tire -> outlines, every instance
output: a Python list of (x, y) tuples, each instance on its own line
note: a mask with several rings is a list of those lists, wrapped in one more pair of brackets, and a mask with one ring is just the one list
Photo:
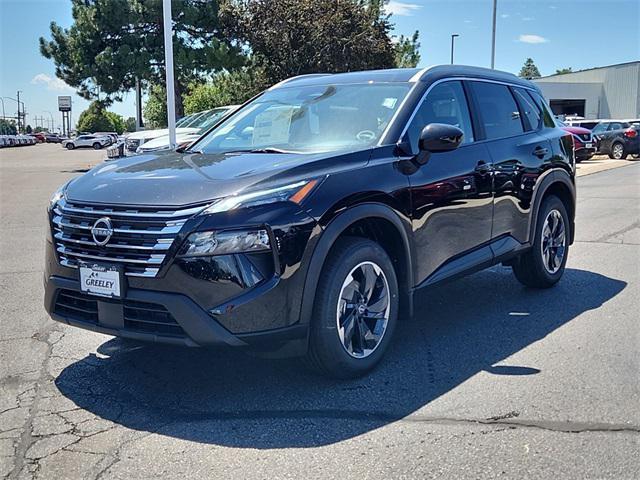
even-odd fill
[[(359, 377), (371, 371), (383, 357), (393, 335), (397, 321), (399, 302), (397, 277), (391, 260), (382, 247), (373, 241), (356, 237), (346, 237), (338, 240), (330, 252), (323, 267), (315, 298), (306, 363), (310, 368), (326, 376), (345, 379)], [(351, 335), (347, 338), (348, 332), (338, 327), (341, 321), (343, 329), (350, 317)], [(372, 287), (367, 288), (367, 283), (357, 281), (368, 276)], [(359, 292), (370, 293), (368, 303)], [(366, 307), (373, 307), (378, 314), (375, 319), (373, 312)], [(347, 303), (346, 297), (353, 299), (351, 304)], [(365, 332), (365, 338), (356, 332)], [(373, 334), (373, 330), (378, 330), (378, 335)]]
[(65, 147), (69, 150), (73, 150), (75, 148), (74, 144), (70, 143), (67, 143)]
[[(519, 282), (528, 287), (535, 288), (549, 288), (556, 284), (563, 275), (568, 257), (570, 232), (571, 225), (565, 206), (558, 197), (551, 195), (541, 203), (537, 219), (534, 241), (531, 249), (519, 257), (514, 263), (512, 267), (515, 276)], [(556, 231), (558, 236), (561, 236), (550, 221), (558, 220), (558, 215), (562, 222), (563, 241), (561, 246), (549, 246), (548, 234), (551, 234), (552, 240)], [(551, 244), (559, 243), (557, 237)], [(545, 229), (548, 225), (552, 226), (549, 230)], [(546, 258), (544, 252), (549, 252)]]
[(611, 147), (611, 152), (608, 156), (612, 159), (626, 159), (627, 155), (626, 151), (625, 153), (625, 148), (623, 143), (619, 142), (614, 142)]
[(94, 144), (93, 142), (93, 146), (94, 150), (98, 150), (102, 148), (102, 146), (99, 142), (95, 142)]

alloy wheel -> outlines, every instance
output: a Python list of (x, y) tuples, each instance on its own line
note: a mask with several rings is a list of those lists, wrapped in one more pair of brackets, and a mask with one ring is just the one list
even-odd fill
[(387, 329), (390, 311), (389, 287), (387, 279), (382, 269), (373, 262), (367, 261), (359, 264), (350, 271), (342, 286), (338, 302), (336, 320), (339, 337), (342, 345), (349, 355), (355, 358), (364, 358), (370, 356), (379, 345)]
[(541, 246), (543, 261), (545, 268), (549, 274), (554, 274), (558, 272), (563, 264), (566, 248), (566, 230), (563, 217), (557, 209), (552, 209), (548, 214), (545, 220), (542, 231), (542, 239)]
[(624, 146), (619, 143), (615, 143), (613, 147), (613, 152), (612, 152), (615, 159), (621, 159), (624, 154)]

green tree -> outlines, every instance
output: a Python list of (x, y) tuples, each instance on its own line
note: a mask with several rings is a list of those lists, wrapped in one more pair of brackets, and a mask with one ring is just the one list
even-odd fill
[(17, 130), (15, 122), (12, 120), (0, 119), (0, 134), (9, 135), (15, 135), (17, 134)]
[(189, 94), (184, 98), (185, 113), (189, 114), (221, 106), (228, 105), (239, 104), (243, 103), (263, 90), (267, 86), (264, 79), (258, 69), (245, 69), (237, 71), (220, 73), (216, 75), (211, 82), (203, 84), (192, 85)]
[(419, 32), (415, 31), (411, 37), (400, 36), (394, 46), (395, 66), (399, 68), (413, 68), (417, 66), (420, 61), (421, 57), (419, 52), (420, 44), (418, 40), (419, 36)]
[[(81, 96), (88, 99), (102, 98), (106, 105), (122, 98), (123, 93), (134, 89), (137, 77), (147, 85), (164, 82), (164, 55), (162, 2), (158, 0), (71, 0), (73, 23), (67, 30), (54, 22), (50, 25), (51, 41), (40, 37), (40, 52), (55, 63), (57, 77), (76, 89)], [(222, 68), (232, 68), (244, 64), (244, 57), (240, 48), (235, 46), (221, 34), (218, 23), (218, 2), (214, 0), (172, 0), (172, 11), (174, 30), (174, 43), (176, 106), (177, 115), (182, 115), (181, 96), (188, 84)]]
[(116, 133), (121, 134), (125, 131), (126, 125), (124, 120), (122, 116), (114, 112), (106, 111), (105, 114), (110, 121), (113, 127), (111, 131), (115, 131)]
[(105, 109), (104, 104), (98, 101), (93, 101), (89, 107), (80, 114), (75, 128), (79, 131), (94, 133), (100, 131), (113, 131), (114, 127), (108, 115), (108, 113)]
[(532, 58), (527, 58), (524, 64), (519, 73), (519, 77), (527, 79), (532, 79), (542, 77), (538, 68), (535, 64)]
[(25, 130), (27, 134), (29, 134), (33, 133), (33, 128), (29, 124), (27, 125)]
[(148, 98), (143, 109), (143, 115), (146, 125), (153, 128), (165, 128), (167, 125), (166, 90), (163, 85), (153, 85), (150, 89)]
[(572, 73), (572, 67), (568, 67), (568, 68), (557, 69), (555, 73), (556, 75), (563, 74)]
[(395, 67), (395, 50), (390, 35), (392, 25), (383, 10), (385, 0), (318, 1), (314, 0), (227, 0), (221, 9), (220, 14), (227, 36), (245, 42), (255, 64), (263, 69), (267, 83), (271, 84), (292, 76), (308, 73), (325, 72), (329, 73)]
[(47, 130), (47, 129), (43, 127), (37, 126), (34, 130), (35, 133), (46, 132)]
[(128, 132), (135, 132), (136, 130), (136, 119), (133, 117), (128, 117), (125, 122), (125, 131)]

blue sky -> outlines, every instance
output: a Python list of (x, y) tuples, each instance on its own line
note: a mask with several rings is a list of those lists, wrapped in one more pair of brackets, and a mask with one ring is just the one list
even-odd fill
[[(498, 0), (498, 14), (496, 68), (517, 73), (527, 57), (532, 57), (543, 75), (554, 73), (556, 68), (571, 67), (575, 70), (636, 60), (640, 60), (640, 0)], [(0, 95), (14, 98), (19, 88), (28, 113), (28, 123), (35, 125), (34, 117), (53, 115), (57, 126), (60, 121), (56, 100), (57, 95), (72, 94), (74, 99), (72, 120), (89, 104), (54, 76), (54, 63), (42, 57), (38, 50), (38, 37), (49, 35), (49, 23), (53, 20), (66, 27), (72, 23), (70, 2), (66, 0), (0, 0)], [(388, 4), (396, 34), (410, 34), (416, 29), (420, 31), (422, 66), (450, 62), (450, 35), (456, 32), (455, 63), (489, 67), (490, 53), (492, 0), (391, 0)], [(125, 116), (134, 116), (135, 100), (132, 92), (120, 103), (115, 104), (111, 109)], [(16, 102), (4, 98), (6, 113), (15, 115)]]

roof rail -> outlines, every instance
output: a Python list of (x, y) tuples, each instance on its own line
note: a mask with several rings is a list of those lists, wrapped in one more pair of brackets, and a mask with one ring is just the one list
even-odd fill
[(267, 90), (269, 91), (279, 87), (294, 80), (296, 80), (302, 78), (309, 78), (327, 76), (332, 75), (328, 73), (314, 73), (312, 74), (305, 74), (299, 75), (285, 79), (273, 85), (269, 88)]
[(410, 78), (409, 82), (413, 82), (412, 83), (420, 81), (422, 78), (422, 76), (433, 66), (429, 66), (422, 69), (416, 73)]

